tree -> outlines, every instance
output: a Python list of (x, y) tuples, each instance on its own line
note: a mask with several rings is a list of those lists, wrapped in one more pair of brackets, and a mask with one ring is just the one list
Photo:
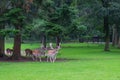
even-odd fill
[(22, 9), (18, 8), (13, 8), (6, 14), (9, 19), (10, 23), (14, 26), (16, 31), (14, 35), (14, 40), (13, 53), (12, 58), (15, 59), (19, 59), (20, 58), (21, 48), (21, 32), (23, 24), (23, 21), (24, 17), (22, 13)]
[[(0, 57), (3, 57), (4, 55), (5, 45), (4, 42), (5, 44), (4, 40), (5, 42), (4, 37), (4, 31), (3, 34), (0, 32), (0, 46), (1, 44), (0, 49)], [(5, 28), (4, 25), (5, 24), (0, 23), (0, 30), (1, 30)]]
[(18, 59), (22, 56), (20, 55), (21, 53), (21, 32), (24, 22), (22, 21), (26, 18), (25, 17), (23, 13), (24, 11), (22, 6), (23, 6), (24, 1), (22, 0), (20, 1), (16, 0), (12, 0), (11, 3), (12, 7), (11, 5), (12, 8), (9, 10), (8, 11), (6, 14), (7, 17), (11, 25), (12, 24), (14, 26), (16, 31), (14, 37), (14, 43), (13, 50), (13, 54), (11, 58), (14, 59)]
[(5, 15), (4, 15), (6, 12), (11, 6), (9, 5), (9, 1), (7, 0), (2, 0), (4, 1), (0, 1), (0, 57), (3, 57), (4, 56), (5, 46), (5, 38), (4, 40), (5, 35), (5, 31), (4, 28), (5, 30), (5, 26), (7, 19)]
[[(97, 29), (100, 25), (102, 28), (100, 29), (104, 30), (104, 31), (105, 37), (104, 35), (105, 41), (105, 45), (104, 49), (105, 51), (109, 51), (110, 50), (109, 47), (110, 38), (111, 32), (110, 33), (111, 26), (115, 24), (115, 25), (117, 24), (118, 26), (118, 23), (115, 23), (119, 21), (120, 20), (115, 17), (118, 16), (119, 12), (119, 8), (118, 3), (119, 5), (119, 0), (113, 0), (115, 1), (111, 0), (95, 0), (97, 1), (90, 0), (89, 2), (85, 1), (81, 1), (81, 2), (83, 5), (78, 6), (84, 10), (81, 10), (81, 13), (85, 12), (83, 13), (85, 14), (80, 16), (86, 16), (82, 18), (83, 20), (86, 19), (88, 20), (84, 23), (85, 25), (87, 21), (88, 22), (90, 25), (90, 21), (89, 23), (88, 21), (91, 20), (92, 26), (96, 27)], [(95, 28), (93, 29), (97, 30)], [(113, 21), (114, 20), (116, 21)]]
[(109, 27), (109, 13), (108, 9), (109, 5), (109, 0), (101, 0), (102, 2), (103, 7), (106, 9), (106, 13), (103, 18), (104, 18), (104, 24), (105, 38), (105, 48), (104, 49), (105, 51), (109, 51), (109, 44), (110, 40), (110, 36), (109, 32), (110, 34), (109, 30), (110, 32)]
[(119, 33), (120, 29), (119, 31), (120, 27), (119, 24), (120, 26), (119, 20), (120, 22), (120, 15), (119, 17), (120, 13), (120, 4), (119, 6), (120, 2), (119, 0), (115, 0), (110, 3), (111, 4), (110, 9), (110, 24), (113, 25), (112, 30), (113, 28), (112, 32), (113, 30), (113, 46), (118, 46), (118, 48), (120, 44), (119, 43), (119, 39), (120, 33), (119, 35), (120, 31)]
[(59, 25), (54, 23), (47, 23), (46, 28), (48, 37), (49, 36), (56, 37), (56, 47), (60, 46), (61, 39), (60, 36), (63, 36), (63, 31), (62, 26)]
[(47, 42), (46, 44), (47, 41), (46, 40), (47, 36), (46, 38), (47, 35), (46, 30), (47, 32), (46, 28), (46, 24), (47, 22), (42, 19), (35, 19), (34, 21), (33, 19), (32, 27), (33, 25), (32, 31), (35, 35), (36, 33), (36, 36), (41, 37), (40, 43), (41, 41), (42, 43), (42, 47), (45, 48), (46, 48)]

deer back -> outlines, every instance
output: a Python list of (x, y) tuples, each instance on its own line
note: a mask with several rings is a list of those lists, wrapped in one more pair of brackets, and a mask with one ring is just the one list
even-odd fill
[(44, 56), (45, 55), (44, 51), (36, 49), (36, 50), (31, 51), (33, 52), (33, 55), (38, 56)]

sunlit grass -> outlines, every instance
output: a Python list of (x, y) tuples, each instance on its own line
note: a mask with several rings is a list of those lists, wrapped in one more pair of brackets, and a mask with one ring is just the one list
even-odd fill
[[(69, 43), (65, 44), (62, 44), (62, 47), (57, 57), (58, 58), (65, 58), (69, 60), (65, 61), (56, 61), (55, 63), (43, 62), (0, 62), (0, 79), (3, 80), (120, 80), (120, 50), (115, 48), (111, 47), (111, 51), (107, 52), (104, 52), (103, 50), (104, 46), (100, 44), (90, 44), (82, 43), (84, 44), (74, 43)], [(29, 48), (34, 49), (39, 47), (39, 44), (35, 43), (37, 44), (22, 44), (22, 49)], [(12, 45), (10, 44), (6, 44), (6, 47), (10, 47)]]

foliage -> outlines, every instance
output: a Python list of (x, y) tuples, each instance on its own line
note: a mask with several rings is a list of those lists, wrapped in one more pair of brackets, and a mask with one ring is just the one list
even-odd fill
[[(108, 18), (108, 25), (110, 29), (110, 37), (112, 34), (112, 27), (110, 26), (117, 25), (117, 28), (116, 28), (119, 33), (120, 25), (119, 20), (120, 22), (120, 1), (118, 0), (4, 0), (0, 2), (0, 26), (2, 25), (6, 26), (8, 23), (10, 28), (12, 24), (15, 27), (11, 29), (14, 29), (19, 26), (21, 27), (21, 31), (20, 31), (24, 39), (28, 39), (28, 37), (39, 37), (34, 39), (36, 39), (36, 40), (41, 38), (43, 35), (49, 37), (53, 36), (54, 37), (58, 36), (62, 36), (62, 38), (68, 40), (73, 40), (71, 39), (77, 40), (82, 37), (86, 38), (86, 39), (94, 37), (94, 36), (105, 37), (104, 31), (102, 30), (107, 30), (106, 26), (104, 26), (104, 17), (107, 16)], [(0, 32), (2, 35), (6, 35), (10, 33), (12, 34), (17, 33), (15, 29), (15, 31), (10, 30), (5, 29), (1, 29)]]
[(3, 23), (4, 23), (9, 19), (4, 15), (0, 15), (3, 17), (0, 17), (0, 24)]
[(20, 8), (13, 8), (9, 10), (8, 13), (5, 14), (5, 16), (7, 16), (9, 21), (13, 24), (24, 24), (19, 22), (22, 22), (25, 18), (25, 17), (22, 12), (24, 11)]
[(63, 31), (61, 26), (53, 23), (46, 23), (48, 24), (44, 27), (46, 27), (46, 31), (48, 35), (55, 36), (57, 36), (62, 35), (62, 31)]
[(8, 34), (13, 34), (13, 35), (19, 32), (19, 30), (11, 29), (2, 29), (4, 30), (0, 30), (0, 35), (5, 36), (10, 35)]

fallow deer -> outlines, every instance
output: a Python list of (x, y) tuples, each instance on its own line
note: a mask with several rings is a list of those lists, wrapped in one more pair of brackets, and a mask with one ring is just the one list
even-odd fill
[(35, 60), (39, 59), (40, 63), (42, 60), (41, 59), (44, 55), (45, 57), (45, 53), (44, 50), (38, 49), (32, 51), (33, 57), (32, 55), (33, 60)]
[(32, 55), (32, 50), (30, 49), (25, 49), (26, 56), (32, 56), (33, 54)]
[(48, 50), (46, 54), (47, 58), (47, 63), (50, 59), (50, 62), (55, 62), (56, 58), (56, 56), (58, 52), (59, 49), (55, 48), (57, 49)]
[(25, 49), (26, 57), (28, 55), (32, 57), (33, 60), (35, 60), (39, 59), (41, 63), (41, 57), (44, 56), (45, 56), (45, 54), (44, 50), (40, 49), (33, 50), (29, 49)]
[(7, 54), (12, 55), (13, 53), (13, 49), (7, 48), (6, 51)]

